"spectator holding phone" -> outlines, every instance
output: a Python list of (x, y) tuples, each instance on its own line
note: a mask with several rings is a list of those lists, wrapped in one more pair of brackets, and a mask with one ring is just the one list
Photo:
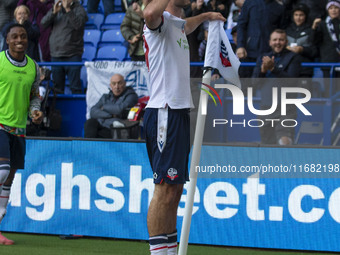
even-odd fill
[[(52, 27), (52, 29), (49, 41), (51, 56), (51, 60), (54, 62), (82, 62), (82, 57), (84, 45), (84, 40), (83, 40), (85, 25), (88, 19), (86, 11), (79, 1), (67, 0), (60, 0), (55, 3), (53, 8), (45, 15), (41, 21), (41, 25), (45, 28)], [(55, 83), (55, 89), (57, 93), (64, 93), (65, 83), (65, 76), (67, 75), (70, 82), (70, 88), (73, 94), (77, 94), (81, 93), (81, 85), (80, 74), (81, 66), (52, 66), (52, 73)]]

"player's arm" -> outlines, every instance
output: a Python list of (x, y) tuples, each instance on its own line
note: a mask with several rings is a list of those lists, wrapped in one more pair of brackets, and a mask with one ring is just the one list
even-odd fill
[(33, 122), (33, 123), (40, 124), (42, 120), (43, 116), (43, 114), (40, 110), (41, 105), (41, 101), (39, 95), (40, 74), (40, 72), (39, 67), (35, 62), (36, 68), (36, 76), (31, 88), (30, 95), (29, 115)]
[(170, 0), (153, 0), (147, 5), (143, 12), (145, 23), (149, 29), (154, 29), (158, 28), (162, 21), (162, 17), (163, 13), (167, 6)]
[(185, 33), (188, 34), (189, 34), (195, 30), (199, 25), (205, 21), (210, 20), (208, 21), (219, 20), (225, 22), (226, 20), (221, 13), (217, 12), (206, 12), (199, 15), (192, 17), (186, 19), (185, 29)]

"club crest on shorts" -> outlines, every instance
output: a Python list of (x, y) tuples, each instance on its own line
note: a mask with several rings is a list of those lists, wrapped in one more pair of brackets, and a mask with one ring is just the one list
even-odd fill
[(169, 168), (171, 169), (168, 169), (167, 173), (167, 177), (171, 179), (172, 181), (176, 178), (178, 177), (177, 172), (177, 170), (173, 168)]
[(154, 179), (156, 180), (158, 177), (157, 173), (155, 172), (154, 171), (153, 178)]

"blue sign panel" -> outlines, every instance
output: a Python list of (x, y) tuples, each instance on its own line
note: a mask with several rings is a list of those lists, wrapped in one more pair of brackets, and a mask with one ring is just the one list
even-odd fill
[[(340, 159), (339, 150), (330, 149), (277, 148), (203, 146), (200, 165), (196, 169), (200, 171), (196, 189), (189, 242), (194, 243), (218, 245), (329, 251), (340, 251), (338, 239), (340, 235), (340, 179), (334, 178), (339, 171), (336, 159)], [(144, 143), (132, 143), (85, 141), (27, 140), (26, 170), (18, 170), (12, 189), (10, 205), (6, 216), (1, 224), (1, 230), (6, 231), (58, 234), (72, 234), (132, 239), (148, 239), (146, 221), (147, 209), (153, 193), (153, 180)], [(186, 197), (186, 188), (179, 207), (178, 230), (181, 230), (182, 219)], [(233, 169), (237, 172), (227, 172)]]

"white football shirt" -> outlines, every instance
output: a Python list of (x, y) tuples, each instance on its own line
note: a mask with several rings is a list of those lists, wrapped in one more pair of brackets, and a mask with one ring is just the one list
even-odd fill
[(144, 28), (144, 48), (146, 61), (149, 71), (149, 78), (148, 87), (150, 99), (146, 107), (153, 108), (163, 108), (168, 106), (173, 109), (193, 108), (190, 86), (190, 71), (189, 48), (188, 41), (184, 30), (185, 20), (179, 18), (172, 15), (168, 12), (164, 12), (162, 18), (162, 23), (159, 28), (152, 30), (145, 25)]

